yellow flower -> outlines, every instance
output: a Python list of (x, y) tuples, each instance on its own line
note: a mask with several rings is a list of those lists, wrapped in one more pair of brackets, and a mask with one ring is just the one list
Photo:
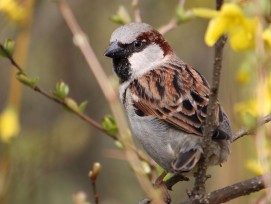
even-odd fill
[(248, 101), (237, 103), (234, 107), (235, 111), (238, 115), (238, 116), (245, 125), (249, 127), (253, 127), (255, 126), (258, 113), (256, 100), (248, 100)]
[(262, 165), (260, 165), (260, 163), (258, 161), (254, 160), (248, 160), (246, 163), (246, 167), (250, 170), (257, 175), (262, 175), (264, 172)]
[(268, 28), (264, 31), (262, 35), (263, 39), (268, 46), (271, 47), (271, 27)]
[(0, 0), (0, 12), (2, 12), (10, 18), (10, 20), (14, 21), (15, 22), (19, 22), (25, 18), (26, 14), (25, 9), (21, 6), (20, 6), (16, 0)]
[(19, 133), (20, 128), (19, 119), (18, 113), (16, 109), (12, 107), (8, 107), (4, 109), (0, 116), (0, 140), (2, 140), (4, 142), (8, 142)]
[(235, 110), (239, 115), (245, 124), (251, 127), (255, 125), (256, 119), (258, 117), (264, 115), (270, 114), (271, 112), (271, 75), (270, 73), (268, 77), (267, 75), (266, 83), (262, 84), (260, 88), (258, 89), (263, 91), (263, 98), (259, 99), (260, 100), (253, 99), (243, 102), (239, 103), (235, 105)]
[(267, 82), (264, 88), (265, 100), (266, 100), (264, 106), (264, 114), (266, 115), (271, 113), (271, 75), (270, 73), (267, 79)]
[(250, 81), (251, 77), (251, 71), (249, 66), (248, 65), (244, 65), (240, 67), (237, 71), (236, 76), (236, 80), (239, 84), (243, 85), (247, 84)]
[(205, 18), (211, 18), (205, 36), (205, 41), (208, 46), (213, 46), (216, 42), (224, 33), (228, 33), (231, 47), (236, 51), (240, 51), (249, 49), (254, 47), (254, 42), (255, 30), (257, 23), (257, 18), (247, 18), (242, 11), (236, 4), (230, 3), (225, 3), (222, 7), (220, 11), (210, 10), (212, 9), (192, 9), (195, 15)]

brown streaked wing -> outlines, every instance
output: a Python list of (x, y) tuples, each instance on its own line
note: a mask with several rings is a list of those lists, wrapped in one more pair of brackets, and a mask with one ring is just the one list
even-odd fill
[[(206, 114), (209, 97), (209, 86), (206, 80), (197, 71), (185, 64), (178, 65), (168, 64), (168, 66), (161, 66), (160, 68), (150, 71), (143, 76), (133, 81), (130, 87), (133, 101), (135, 107), (144, 113), (144, 115), (152, 115), (166, 122), (183, 131), (201, 136), (202, 136), (202, 124), (206, 117)], [(216, 110), (216, 125), (218, 125), (218, 107)]]

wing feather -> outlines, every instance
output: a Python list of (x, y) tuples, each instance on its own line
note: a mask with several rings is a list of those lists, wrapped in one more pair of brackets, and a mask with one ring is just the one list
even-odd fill
[[(210, 92), (208, 83), (202, 75), (191, 67), (185, 64), (181, 64), (179, 65), (170, 63), (166, 66), (162, 66), (157, 69), (150, 71), (143, 76), (133, 81), (130, 86), (133, 102), (136, 109), (138, 109), (146, 115), (151, 115), (164, 121), (180, 130), (200, 136), (202, 136), (202, 126), (206, 116), (207, 107), (209, 99), (209, 92)], [(216, 111), (216, 116), (215, 122), (218, 127), (218, 121), (220, 109), (218, 104)]]

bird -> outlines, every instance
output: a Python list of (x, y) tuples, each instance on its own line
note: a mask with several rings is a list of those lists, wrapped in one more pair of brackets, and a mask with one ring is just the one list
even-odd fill
[[(209, 84), (203, 75), (191, 66), (180, 59), (169, 44), (161, 34), (149, 24), (141, 22), (127, 24), (116, 29), (112, 34), (110, 40), (109, 48), (105, 51), (104, 55), (112, 59), (113, 65), (113, 69), (119, 80), (120, 84), (119, 89), (120, 99), (126, 112), (133, 133), (142, 145), (147, 154), (160, 166), (167, 172), (172, 173), (186, 173), (192, 171), (197, 165), (203, 154), (203, 140), (204, 122), (206, 118), (210, 92), (210, 88)], [(227, 160), (230, 153), (230, 148), (232, 133), (229, 120), (218, 100), (215, 106), (214, 126), (215, 126), (210, 147), (211, 152), (208, 165), (219, 165)]]

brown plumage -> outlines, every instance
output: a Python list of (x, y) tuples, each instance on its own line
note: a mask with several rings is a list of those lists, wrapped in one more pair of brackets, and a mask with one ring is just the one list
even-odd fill
[[(208, 83), (204, 77), (197, 71), (177, 57), (173, 50), (168, 43), (160, 33), (147, 24), (143, 23), (132, 23), (119, 28), (113, 32), (110, 42), (110, 46), (105, 55), (113, 59), (113, 68), (120, 80), (120, 92), (121, 100), (126, 110), (131, 126), (133, 132), (149, 155), (162, 167), (167, 171), (172, 172), (187, 172), (194, 168), (201, 156), (202, 152), (202, 136), (209, 98), (210, 90)], [(226, 160), (230, 151), (230, 139), (232, 134), (228, 118), (217, 101), (214, 121), (215, 129), (212, 142), (210, 148), (212, 153), (209, 160), (211, 164), (220, 164)]]
[[(185, 64), (175, 65), (170, 64), (166, 67), (160, 67), (147, 73), (131, 82), (130, 88), (134, 105), (138, 109), (145, 115), (152, 115), (166, 122), (183, 131), (201, 136), (203, 131), (202, 126), (206, 116), (207, 107), (209, 99), (209, 86), (205, 78), (192, 68)], [(219, 122), (217, 116), (215, 120), (217, 126)], [(220, 110), (218, 105), (216, 111), (217, 114)]]

